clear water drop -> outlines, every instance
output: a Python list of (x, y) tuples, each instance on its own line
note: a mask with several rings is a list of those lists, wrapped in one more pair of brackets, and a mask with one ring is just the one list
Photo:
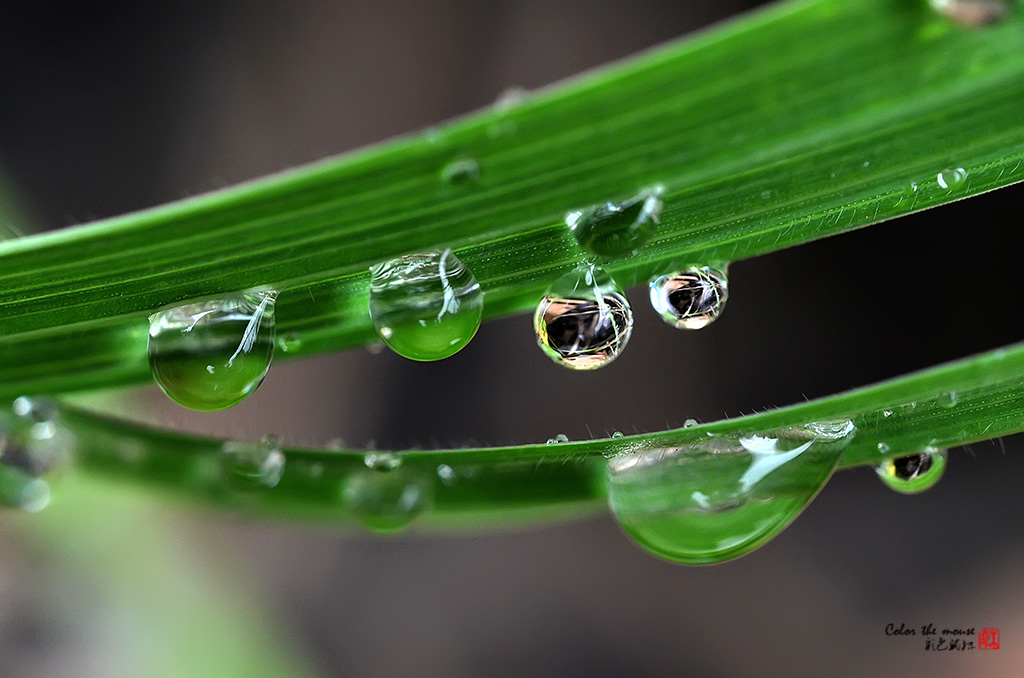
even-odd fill
[(699, 425), (697, 419), (689, 418), (684, 421), (684, 428), (691, 428), (695, 427)]
[(37, 513), (49, 505), (51, 498), (51, 490), (46, 480), (35, 476), (18, 467), (0, 463), (0, 503), (6, 506), (23, 510), (29, 513)]
[(921, 452), (889, 459), (876, 467), (877, 474), (888, 487), (898, 492), (906, 494), (915, 494), (931, 488), (940, 480), (947, 464), (947, 453), (945, 449), (927, 448)]
[(665, 322), (677, 328), (692, 330), (700, 329), (712, 323), (723, 311), (728, 299), (728, 279), (723, 271), (707, 267), (694, 268), (656, 277), (649, 282), (650, 299), (652, 306)]
[(937, 401), (940, 407), (947, 408), (953, 408), (959, 403), (959, 395), (957, 391), (953, 390), (944, 393), (940, 395)]
[(554, 437), (547, 440), (546, 444), (551, 445), (560, 444), (569, 442), (569, 439), (567, 435), (560, 433)]
[(228, 441), (223, 446), (221, 455), (224, 478), (229, 485), (240, 490), (258, 490), (276, 487), (282, 478), (287, 460), (280, 447), (278, 439), (273, 436), (268, 436), (260, 443)]
[(891, 450), (890, 446), (884, 442), (880, 442), (875, 446), (880, 454), (888, 454)]
[(623, 432), (619, 431), (614, 431), (610, 437), (613, 439), (623, 438), (624, 436)]
[(205, 411), (225, 409), (239, 403), (258, 388), (270, 368), (275, 346), (275, 291), (252, 290), (211, 300), (179, 305), (159, 311), (150, 317), (148, 352), (152, 373), (157, 384), (174, 401), (188, 408)]
[(442, 464), (437, 467), (437, 474), (442, 484), (449, 487), (455, 485), (457, 482), (457, 475), (453, 468), (446, 464)]
[(496, 112), (503, 114), (523, 104), (530, 96), (530, 90), (518, 86), (514, 86), (506, 89), (499, 94), (493, 105)]
[(630, 338), (633, 322), (632, 310), (621, 289), (605, 270), (590, 264), (583, 264), (556, 280), (538, 306), (534, 315), (534, 327), (538, 343), (543, 352), (556, 363), (575, 370), (597, 369), (612, 362), (622, 351)]
[(59, 410), (55, 402), (49, 398), (21, 396), (14, 401), (9, 411), (0, 412), (0, 503), (34, 512), (43, 508), (49, 503), (52, 481), (60, 476), (69, 464), (75, 438), (69, 430), (58, 425)]
[(279, 336), (277, 340), (277, 348), (285, 353), (293, 353), (298, 351), (301, 349), (303, 341), (302, 335), (296, 332), (289, 332), (289, 333)]
[(883, 411), (883, 415), (886, 419), (890, 417), (894, 414), (892, 409), (887, 409)]
[(402, 457), (397, 454), (389, 452), (369, 452), (364, 457), (364, 465), (368, 468), (379, 471), (388, 472), (395, 470), (402, 464)]
[(962, 168), (951, 169), (947, 168), (938, 173), (936, 179), (938, 184), (942, 189), (951, 190), (957, 188), (965, 182), (968, 176), (966, 171)]
[(814, 497), (836, 468), (841, 453), (855, 435), (853, 423), (847, 421), (821, 422), (780, 430), (737, 436), (713, 436), (684, 446), (643, 450), (614, 457), (608, 461), (608, 502), (625, 533), (647, 550), (670, 561), (693, 564), (719, 562), (746, 554), (779, 533)]
[(665, 189), (661, 184), (648, 188), (622, 202), (608, 202), (568, 213), (565, 221), (583, 249), (594, 255), (604, 257), (619, 257), (637, 253), (653, 236), (658, 226), (663, 206), (662, 199)]
[(377, 332), (386, 345), (399, 355), (413, 360), (430, 361), (446, 358), (461, 350), (474, 336), (481, 323), (483, 308), (483, 294), (474, 274), (448, 249), (441, 251), (407, 255), (373, 266), (369, 300), (370, 316)]
[(354, 472), (347, 477), (342, 492), (342, 499), (347, 509), (370, 531), (384, 533), (396, 532), (409, 526), (425, 509), (429, 502), (429, 485), (418, 478), (400, 469), (387, 473), (367, 469)]
[(998, 22), (1006, 16), (1009, 10), (1009, 0), (928, 0), (932, 9), (945, 18), (965, 27), (979, 27)]
[(466, 186), (474, 184), (478, 182), (481, 176), (481, 171), (478, 162), (472, 158), (461, 158), (451, 162), (443, 168), (441, 175), (442, 180), (444, 184), (454, 186)]
[(48, 440), (54, 437), (56, 433), (56, 423), (58, 415), (58, 409), (55, 402), (48, 398), (20, 396), (12, 403), (12, 410), (27, 426), (27, 432), (31, 438), (38, 440)]

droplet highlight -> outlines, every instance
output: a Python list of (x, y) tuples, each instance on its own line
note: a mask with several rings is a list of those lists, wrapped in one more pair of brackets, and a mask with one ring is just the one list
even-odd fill
[(962, 26), (974, 28), (988, 25), (1003, 20), (1009, 11), (1009, 2), (1005, 0), (929, 0), (929, 4), (934, 11), (949, 20)]
[(708, 267), (695, 267), (690, 269), (656, 277), (650, 281), (649, 286), (651, 305), (667, 324), (680, 329), (695, 330), (703, 328), (712, 323), (724, 310), (728, 297), (728, 280), (724, 271)]
[(222, 446), (222, 468), (225, 481), (233, 488), (245, 491), (270, 489), (276, 487), (282, 478), (285, 468), (286, 458), (280, 447), (278, 439), (273, 436), (268, 436), (260, 443), (228, 441)]
[(388, 347), (400, 356), (419, 361), (432, 361), (449, 357), (465, 347), (474, 336), (481, 323), (483, 308), (483, 294), (474, 274), (448, 249), (441, 251), (408, 255), (373, 266), (369, 300), (369, 312), (377, 333)]
[(548, 439), (546, 443), (548, 445), (552, 445), (565, 443), (569, 442), (568, 436), (560, 433), (553, 437)]
[(721, 562), (750, 552), (783, 530), (814, 497), (833, 472), (842, 452), (855, 435), (854, 424), (848, 420), (816, 423), (781, 430), (737, 436), (714, 436), (683, 446), (645, 450), (617, 456), (608, 461), (608, 499), (611, 510), (626, 534), (648, 551), (673, 562), (693, 564)]
[(185, 304), (161, 310), (150, 317), (148, 352), (151, 370), (156, 382), (168, 397), (181, 405), (196, 410), (209, 411), (225, 409), (242, 401), (257, 389), (268, 372), (273, 358), (275, 342), (275, 320), (274, 315), (276, 291), (252, 290), (215, 299)]
[(666, 189), (660, 184), (644, 190), (623, 202), (608, 202), (568, 213), (565, 221), (582, 248), (591, 254), (602, 257), (613, 258), (637, 253), (653, 236), (659, 224), (663, 206), (662, 197)]
[(468, 186), (476, 183), (480, 180), (481, 174), (479, 163), (474, 158), (461, 158), (451, 162), (442, 169), (441, 177), (444, 184), (452, 186)]
[(534, 315), (534, 327), (538, 343), (543, 352), (556, 363), (574, 370), (588, 370), (600, 368), (612, 362), (624, 349), (631, 335), (633, 323), (632, 310), (621, 289), (605, 270), (590, 264), (583, 264), (556, 280), (538, 306)]
[(943, 449), (928, 448), (918, 453), (891, 458), (876, 467), (876, 472), (887, 487), (904, 494), (915, 494), (930, 489), (941, 479), (947, 464), (947, 451)]
[(947, 168), (937, 174), (936, 180), (941, 189), (952, 190), (962, 186), (968, 177), (967, 172), (962, 168), (951, 169)]

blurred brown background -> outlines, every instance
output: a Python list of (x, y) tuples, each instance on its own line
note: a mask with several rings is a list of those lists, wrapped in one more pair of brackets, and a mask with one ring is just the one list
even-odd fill
[[(768, 546), (736, 562), (698, 569), (665, 564), (632, 547), (609, 518), (505, 533), (377, 539), (320, 527), (256, 522), (176, 505), (155, 513), (189, 571), (204, 572), (215, 590), (223, 577), (319, 675), (385, 676), (850, 675), (1010, 676), (1024, 660), (1022, 440), (953, 451), (946, 479), (925, 495), (906, 498), (887, 491), (867, 469), (840, 473), (795, 525)], [(176, 199), (361, 146), (488, 105), (509, 87), (535, 88), (735, 15), (758, 2), (451, 0), (360, 3), (318, 1), (288, 4), (226, 2), (158, 8), (127, 2), (54, 8), (9, 2), (0, 9), (0, 161), (41, 224), (53, 229)], [(711, 329), (685, 335), (663, 324), (634, 289), (636, 327), (629, 347), (615, 364), (593, 374), (574, 374), (556, 367), (535, 348), (527, 316), (488, 323), (465, 351), (439, 364), (420, 364), (359, 350), (276, 367), (254, 397), (225, 414), (196, 414), (175, 407), (152, 387), (136, 394), (149, 418), (192, 430), (253, 439), (273, 430), (292, 443), (319, 444), (340, 436), (350, 445), (389, 448), (525, 443), (564, 433), (572, 439), (677, 426), (690, 417), (705, 421), (836, 392), (1021, 339), (1019, 255), (1000, 241), (1018, 227), (1019, 187), (733, 266), (729, 309)], [(99, 592), (79, 596), (79, 551), (33, 543), (34, 518), (0, 516), (0, 676), (139, 676), (121, 656), (131, 634), (96, 634), (96, 625), (128, 608)], [(1002, 628), (1002, 651), (926, 654), (922, 640), (885, 637), (888, 622)], [(126, 626), (160, 623), (161, 608), (142, 605)], [(97, 549), (89, 565), (103, 567), (118, 551)]]

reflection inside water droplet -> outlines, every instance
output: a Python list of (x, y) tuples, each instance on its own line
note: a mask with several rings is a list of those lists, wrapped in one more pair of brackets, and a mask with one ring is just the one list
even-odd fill
[(475, 276), (449, 249), (445, 250), (404, 256), (373, 266), (369, 302), (370, 316), (379, 336), (395, 353), (414, 360), (431, 361), (449, 357), (467, 345), (480, 326), (483, 308), (483, 295)]
[(621, 289), (604, 269), (588, 264), (583, 264), (556, 280), (535, 311), (534, 324), (538, 345), (554, 362), (575, 370), (587, 370), (599, 368), (613, 361), (623, 350), (631, 335), (633, 320), (631, 308)]
[(841, 454), (855, 434), (853, 423), (844, 421), (818, 423), (776, 431), (742, 436), (714, 436), (683, 446), (641, 451), (615, 457), (608, 461), (608, 502), (624, 531), (647, 550), (668, 560), (692, 564), (717, 562), (743, 555), (776, 535), (807, 505), (832, 473)]
[(943, 189), (951, 190), (960, 186), (966, 181), (968, 175), (966, 171), (962, 168), (949, 169), (947, 168), (938, 173), (936, 180), (939, 186)]
[(276, 487), (280, 481), (285, 469), (286, 458), (279, 446), (277, 438), (273, 436), (267, 436), (262, 443), (229, 441), (223, 445), (221, 455), (224, 480), (232, 487), (240, 490), (256, 490)]
[(929, 447), (918, 453), (904, 455), (887, 460), (875, 468), (876, 472), (885, 484), (895, 491), (906, 494), (915, 494), (931, 488), (939, 481), (944, 473), (947, 462), (947, 450)]
[(691, 269), (653, 278), (649, 283), (650, 299), (652, 306), (665, 322), (680, 329), (696, 330), (705, 327), (714, 321), (723, 311), (728, 299), (728, 280), (724, 271), (707, 267), (695, 267)]
[(210, 300), (180, 305), (160, 311), (151, 316), (148, 348), (150, 365), (155, 381), (172, 400), (191, 409), (208, 411), (224, 409), (238, 403), (257, 389), (269, 370), (273, 356), (275, 341), (275, 291), (254, 290)]

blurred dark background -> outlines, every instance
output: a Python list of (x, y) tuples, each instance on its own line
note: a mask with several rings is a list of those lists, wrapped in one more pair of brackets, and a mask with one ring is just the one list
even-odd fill
[[(1024, 656), (1022, 439), (952, 451), (947, 477), (924, 496), (898, 497), (865, 469), (839, 473), (793, 527), (753, 555), (717, 567), (689, 568), (662, 563), (631, 546), (609, 517), (497, 534), (372, 538), (328, 528), (260, 522), (181, 507), (159, 510), (160, 521), (180, 542), (190, 568), (224, 575), (319, 675), (402, 676), (810, 675), (845, 674), (1014, 675)], [(6, 3), (0, 9), (0, 163), (35, 219), (46, 228), (64, 227), (196, 194), (408, 132), (490, 104), (508, 87), (538, 87), (749, 10), (756, 2), (452, 0), (358, 3), (322, 1), (297, 3), (181, 3), (162, 8), (124, 1), (97, 6)], [(708, 331), (684, 334), (665, 326), (633, 289), (636, 325), (630, 346), (613, 365), (592, 374), (561, 371), (536, 349), (526, 315), (486, 324), (466, 350), (439, 364), (419, 364), (362, 350), (277, 366), (253, 398), (224, 414), (195, 414), (176, 408), (151, 387), (130, 396), (148, 419), (212, 434), (254, 438), (273, 430), (290, 442), (316, 445), (341, 436), (349, 445), (391, 448), (526, 443), (564, 433), (573, 439), (678, 426), (688, 417), (705, 421), (826, 395), (1020, 340), (1024, 327), (1018, 308), (1019, 253), (1008, 238), (1018, 228), (1021, 190), (1015, 187), (842, 236), (733, 265), (729, 309)], [(82, 631), (113, 605), (100, 594), (75, 608), (59, 604), (77, 561), (59, 548), (32, 545), (33, 522), (7, 517), (0, 524), (0, 676), (133, 675), (117, 662), (118, 641)], [(1000, 652), (925, 653), (922, 640), (886, 638), (886, 623), (1002, 627)]]

